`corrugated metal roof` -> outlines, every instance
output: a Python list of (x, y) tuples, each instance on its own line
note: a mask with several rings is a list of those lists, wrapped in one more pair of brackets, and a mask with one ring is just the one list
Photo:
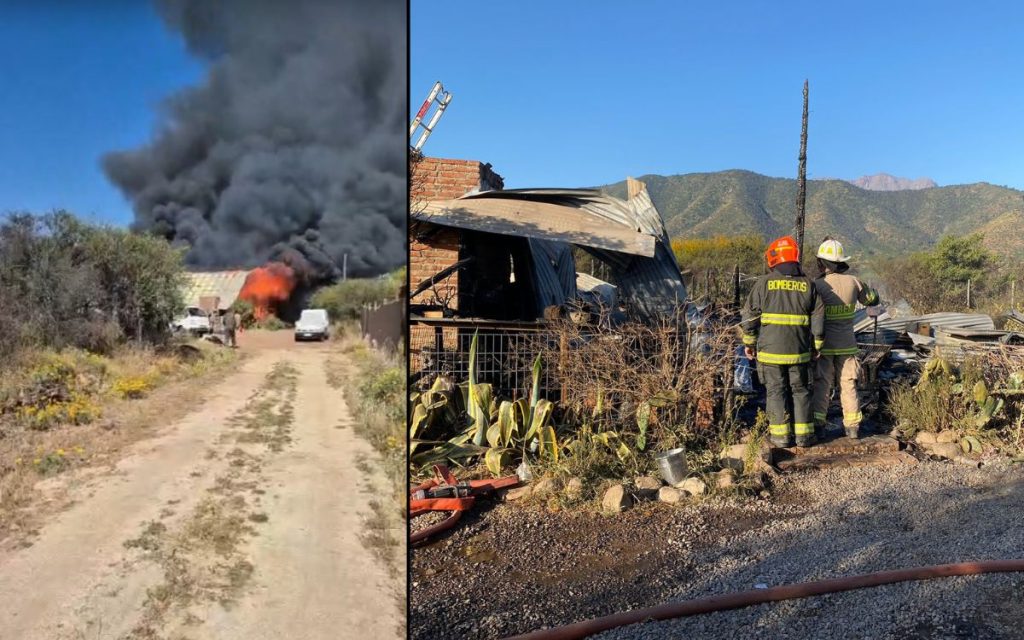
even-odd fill
[(642, 182), (629, 178), (629, 200), (624, 201), (593, 190), (531, 189), (479, 192), (453, 200), (429, 203), (411, 216), (424, 222), (497, 234), (529, 238), (534, 258), (540, 309), (576, 298), (576, 276), (569, 245), (580, 246), (610, 266), (619, 298), (633, 316), (649, 320), (672, 316), (686, 300), (686, 291), (664, 222)]
[(549, 306), (557, 306), (576, 298), (575, 267), (570, 245), (563, 243), (532, 239), (528, 239), (533, 261), (538, 310), (542, 310)]
[[(975, 314), (944, 312), (930, 314), (892, 318), (885, 314), (879, 318), (878, 325), (879, 340), (890, 344), (906, 332), (914, 330), (919, 324), (928, 324), (931, 328), (952, 329), (983, 330), (990, 331), (995, 329), (994, 322), (990, 316), (983, 314)], [(855, 321), (855, 333), (872, 333), (874, 324), (871, 318), (866, 317)]]
[(614, 283), (619, 287), (619, 294), (632, 314), (648, 320), (671, 317), (686, 300), (687, 294), (676, 258), (670, 248), (670, 240), (662, 218), (651, 199), (643, 182), (627, 179), (631, 196), (627, 204), (628, 214), (635, 227), (658, 238), (654, 259), (646, 259), (604, 251), (588, 249), (590, 253), (612, 266)]
[(236, 270), (232, 271), (208, 272), (192, 272), (187, 274), (189, 280), (184, 292), (186, 306), (198, 306), (201, 297), (220, 297), (219, 308), (226, 309), (234, 303), (240, 292), (250, 271), (246, 270)]
[(581, 190), (577, 192), (549, 190), (512, 190), (483, 192), (452, 200), (430, 202), (411, 214), (414, 218), (440, 225), (498, 234), (561, 242), (630, 254), (651, 257), (655, 255), (655, 235), (641, 230), (631, 223), (629, 210), (621, 202), (595, 192)]

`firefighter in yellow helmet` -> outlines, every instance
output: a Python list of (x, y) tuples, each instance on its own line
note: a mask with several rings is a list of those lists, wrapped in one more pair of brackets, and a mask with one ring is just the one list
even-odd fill
[(812, 361), (823, 342), (824, 310), (814, 284), (801, 270), (799, 250), (796, 241), (787, 235), (771, 243), (765, 254), (770, 273), (759, 278), (754, 285), (742, 311), (743, 340), (748, 358), (757, 360), (759, 377), (766, 388), (766, 413), (769, 421), (770, 441), (778, 447), (811, 446), (815, 441), (811, 399)]
[(848, 274), (850, 256), (846, 256), (842, 244), (831, 238), (826, 238), (819, 247), (817, 254), (818, 265), (822, 273), (814, 282), (825, 307), (825, 326), (824, 343), (816, 367), (813, 389), (813, 407), (816, 429), (820, 434), (826, 425), (827, 413), (833, 387), (838, 381), (843, 412), (843, 423), (847, 437), (857, 439), (862, 418), (857, 388), (860, 366), (857, 358), (858, 350), (853, 328), (856, 305), (873, 306), (879, 304), (878, 293), (855, 276)]

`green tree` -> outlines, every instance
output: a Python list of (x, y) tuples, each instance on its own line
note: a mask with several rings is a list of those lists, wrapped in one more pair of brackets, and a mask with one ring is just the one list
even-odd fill
[(352, 279), (322, 288), (313, 295), (310, 303), (312, 307), (326, 309), (333, 322), (360, 318), (361, 309), (366, 305), (395, 299), (406, 284), (405, 267), (378, 278), (370, 278)]
[(983, 237), (980, 233), (966, 236), (945, 236), (931, 249), (888, 260), (883, 265), (891, 298), (904, 298), (917, 313), (928, 313), (940, 311), (958, 311), (967, 309), (967, 289), (969, 281), (972, 292), (972, 300), (980, 299), (1001, 280), (999, 275), (1000, 265), (996, 257), (983, 246)]
[(952, 236), (944, 236), (927, 255), (928, 265), (935, 277), (942, 280), (944, 286), (956, 285), (966, 287), (967, 282), (971, 281), (973, 286), (983, 286), (995, 262), (994, 255), (983, 247), (984, 236), (980, 233), (962, 237)]
[(11, 214), (0, 225), (0, 305), (5, 310), (0, 316), (0, 354), (7, 355), (27, 346), (62, 347), (72, 345), (96, 351), (109, 351), (127, 334), (139, 339), (160, 340), (166, 335), (168, 324), (183, 307), (182, 292), (184, 275), (180, 253), (159, 238), (137, 235), (125, 230), (85, 224), (66, 211), (58, 211), (42, 216), (20, 213)]
[(113, 316), (126, 334), (138, 340), (159, 340), (166, 336), (170, 322), (184, 307), (183, 290), (186, 283), (182, 252), (173, 248), (165, 241), (153, 236), (141, 235), (117, 228), (93, 227), (88, 230), (85, 246), (89, 261), (98, 273), (104, 295), (104, 306)]

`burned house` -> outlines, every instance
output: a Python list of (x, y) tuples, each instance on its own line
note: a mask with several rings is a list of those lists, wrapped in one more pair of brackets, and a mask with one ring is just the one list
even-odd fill
[[(410, 224), (410, 349), (414, 374), (466, 374), (467, 341), (478, 332), (479, 375), (514, 393), (521, 384), (522, 368), (506, 358), (523, 335), (544, 330), (547, 319), (568, 314), (652, 322), (674, 315), (686, 301), (686, 290), (662, 219), (641, 182), (629, 179), (627, 201), (591, 189), (503, 189), (503, 181), (488, 165), (470, 161), (423, 158), (414, 171)], [(576, 257), (585, 254), (601, 265), (607, 281), (577, 271)]]

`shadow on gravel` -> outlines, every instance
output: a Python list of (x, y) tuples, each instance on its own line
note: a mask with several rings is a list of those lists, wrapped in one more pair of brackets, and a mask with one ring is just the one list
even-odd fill
[[(885, 570), (972, 560), (1024, 557), (1024, 527), (1019, 526), (1024, 507), (1023, 470), (977, 470), (945, 463), (929, 463), (902, 468), (869, 468), (787, 476), (772, 501), (729, 502), (717, 501), (668, 507), (648, 503), (613, 518), (591, 513), (557, 513), (491, 504), (465, 518), (450, 535), (412, 553), (410, 638), (498, 638), (633, 608), (748, 589)], [(900, 584), (643, 625), (603, 633), (600, 638), (753, 638), (783, 635), (792, 638), (1021, 638), (1024, 610), (1020, 605), (1024, 575), (1008, 574)]]
[[(667, 595), (662, 601), (687, 599), (751, 589), (760, 584), (772, 586), (888, 570), (958, 562), (1024, 557), (1024, 529), (1018, 525), (1024, 504), (1024, 482), (1019, 471), (1000, 472), (968, 470), (945, 463), (930, 464), (937, 477), (928, 476), (929, 465), (919, 465), (915, 472), (873, 481), (872, 490), (824, 500), (805, 518), (782, 527), (770, 527), (724, 544), (697, 560), (708, 569), (692, 582)], [(601, 634), (599, 638), (662, 638), (769, 637), (783, 634), (791, 638), (983, 638), (987, 639), (1024, 637), (1024, 608), (1020, 607), (1024, 578), (1020, 573), (913, 582), (764, 605), (684, 619), (641, 625)], [(791, 478), (800, 487), (801, 475)]]

